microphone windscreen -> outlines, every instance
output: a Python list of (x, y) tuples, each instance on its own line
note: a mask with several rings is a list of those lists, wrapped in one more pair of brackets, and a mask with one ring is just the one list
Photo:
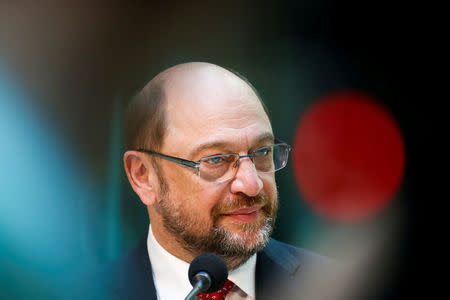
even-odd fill
[(209, 289), (204, 292), (209, 293), (215, 292), (222, 288), (226, 282), (228, 276), (228, 272), (227, 267), (224, 261), (218, 256), (214, 254), (201, 254), (195, 258), (191, 263), (188, 272), (190, 282), (194, 286), (196, 283), (195, 275), (200, 272), (205, 272), (209, 274), (211, 278), (211, 285)]

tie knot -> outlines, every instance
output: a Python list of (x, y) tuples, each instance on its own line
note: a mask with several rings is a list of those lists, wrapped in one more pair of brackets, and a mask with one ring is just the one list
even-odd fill
[(205, 300), (221, 300), (225, 299), (225, 298), (228, 293), (235, 285), (232, 281), (228, 280), (227, 281), (223, 287), (219, 290), (217, 292), (211, 293), (205, 294), (207, 293), (198, 293), (197, 295), (200, 299)]

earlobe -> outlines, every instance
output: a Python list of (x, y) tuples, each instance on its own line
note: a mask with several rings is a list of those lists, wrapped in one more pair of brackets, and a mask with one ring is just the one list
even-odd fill
[(143, 153), (136, 151), (126, 151), (123, 158), (124, 166), (129, 182), (133, 189), (145, 205), (152, 205), (156, 202), (157, 198), (157, 194), (152, 184), (150, 175), (152, 171), (150, 165), (147, 160), (143, 157)]

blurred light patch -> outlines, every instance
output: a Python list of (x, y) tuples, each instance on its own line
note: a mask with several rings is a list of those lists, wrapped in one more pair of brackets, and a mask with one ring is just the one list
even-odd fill
[(0, 299), (32, 299), (37, 298), (50, 299), (60, 292), (58, 288), (63, 288), (62, 282), (63, 275), (71, 274), (95, 261), (95, 253), (92, 253), (92, 240), (87, 233), (87, 215), (89, 206), (96, 201), (100, 193), (99, 188), (69, 147), (63, 143), (65, 139), (57, 134), (57, 129), (52, 127), (39, 116), (39, 112), (31, 107), (38, 101), (23, 91), (23, 87), (16, 83), (0, 63), (0, 184)]
[(297, 183), (305, 199), (315, 212), (329, 220), (347, 222), (360, 221), (369, 217), (383, 209), (393, 198), (399, 188), (402, 181), (405, 167), (405, 152), (403, 138), (398, 125), (389, 111), (369, 95), (355, 91), (339, 91), (327, 95), (309, 107), (301, 118), (296, 129), (293, 151), (293, 164)]

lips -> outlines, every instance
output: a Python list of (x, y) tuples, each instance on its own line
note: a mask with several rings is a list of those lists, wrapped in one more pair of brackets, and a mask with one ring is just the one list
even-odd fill
[(259, 205), (255, 205), (247, 208), (243, 208), (222, 214), (223, 216), (231, 218), (235, 220), (236, 221), (247, 223), (256, 221), (258, 218), (259, 212), (263, 206)]
[(244, 215), (251, 214), (260, 210), (262, 206), (260, 205), (255, 205), (257, 206), (247, 207), (249, 208), (244, 208), (229, 212), (223, 214), (226, 215)]

